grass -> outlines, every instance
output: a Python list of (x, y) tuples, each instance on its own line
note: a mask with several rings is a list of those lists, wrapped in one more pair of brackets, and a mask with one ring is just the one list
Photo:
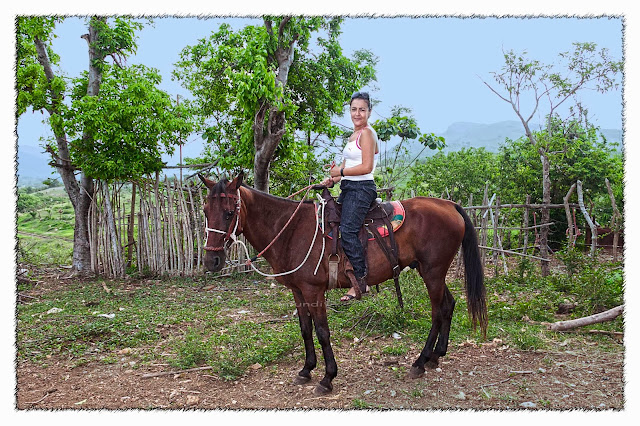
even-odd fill
[(52, 190), (44, 190), (29, 194), (19, 191), (19, 196), (22, 200), (22, 205), (19, 198), (17, 221), (17, 252), (19, 262), (28, 264), (52, 266), (71, 264), (72, 253), (73, 249), (74, 215), (73, 208), (66, 194), (59, 187)]
[[(208, 365), (221, 377), (230, 380), (238, 378), (253, 364), (264, 366), (286, 360), (302, 363), (304, 352), (292, 295), (283, 287), (273, 282), (244, 275), (219, 280), (215, 289), (205, 292), (197, 291), (198, 282), (191, 279), (126, 280), (108, 281), (98, 279), (75, 282), (43, 294), (34, 301), (17, 305), (17, 358), (46, 363), (49, 356), (63, 356), (78, 365), (92, 361), (111, 364), (120, 362), (118, 352), (127, 349), (135, 359), (136, 364), (165, 363), (177, 369)], [(361, 344), (380, 336), (390, 337), (396, 332), (402, 339), (389, 339), (379, 352), (383, 355), (404, 355), (412, 348), (422, 348), (430, 326), (430, 306), (423, 282), (414, 271), (402, 275), (401, 281), (406, 309), (399, 310), (393, 286), (385, 284), (378, 295), (365, 297), (357, 303), (343, 304), (338, 301), (343, 291), (328, 292), (329, 318), (333, 344), (338, 347)], [(527, 283), (518, 282), (514, 277), (487, 278), (489, 317), (487, 340), (498, 338), (504, 343), (523, 350), (549, 349), (565, 340), (565, 335), (549, 331), (537, 322), (554, 320), (555, 303), (568, 297), (582, 298), (556, 290), (556, 278), (533, 278)], [(483, 341), (479, 331), (472, 331), (465, 307), (462, 281), (454, 280), (449, 286), (457, 301), (451, 328), (450, 347), (469, 340)], [(583, 336), (597, 342), (603, 350), (617, 346), (609, 336)], [(619, 320), (593, 327), (619, 331), (623, 327)], [(614, 287), (620, 284), (609, 275)], [(49, 313), (53, 308), (62, 309), (56, 313)], [(28, 291), (23, 283), (18, 290)], [(100, 315), (113, 314), (112, 319)], [(608, 275), (601, 271), (595, 275)]]

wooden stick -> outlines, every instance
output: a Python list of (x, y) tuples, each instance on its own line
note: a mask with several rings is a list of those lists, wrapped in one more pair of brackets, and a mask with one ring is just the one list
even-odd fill
[(579, 179), (577, 182), (577, 191), (579, 203), (580, 208), (591, 230), (592, 237), (590, 255), (593, 257), (595, 254), (597, 242), (597, 231), (595, 225), (591, 219), (591, 218), (586, 210), (583, 198), (582, 183)]
[(501, 252), (510, 254), (514, 254), (522, 257), (526, 257), (538, 260), (549, 261), (548, 259), (545, 259), (541, 257), (526, 254), (513, 251), (509, 250), (502, 250), (497, 248), (479, 245), (478, 246), (479, 248), (487, 250), (495, 250)]
[(563, 331), (575, 328), (613, 320), (624, 312), (624, 305), (620, 305), (607, 311), (586, 317), (553, 323), (548, 325), (548, 329), (555, 331)]
[(569, 190), (565, 196), (564, 199), (565, 212), (567, 220), (568, 226), (568, 247), (573, 247), (575, 243), (574, 238), (574, 227), (578, 225), (573, 223), (572, 217), (569, 205), (569, 200), (576, 186), (575, 182)]
[(40, 399), (36, 401), (30, 402), (24, 402), (27, 404), (31, 405), (35, 405), (41, 402), (51, 394), (57, 391), (57, 389), (53, 388), (54, 389), (47, 390), (45, 395)]

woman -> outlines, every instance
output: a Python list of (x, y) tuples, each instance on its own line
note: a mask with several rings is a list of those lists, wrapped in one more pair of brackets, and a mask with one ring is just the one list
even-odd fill
[[(351, 97), (350, 104), (350, 114), (354, 127), (354, 131), (350, 137), (343, 151), (343, 163), (330, 168), (331, 177), (322, 182), (329, 187), (340, 180), (341, 184), (341, 193), (337, 201), (342, 204), (342, 212), (340, 228), (342, 247), (354, 270), (354, 274), (362, 293), (366, 293), (368, 289), (366, 278), (367, 273), (363, 247), (358, 237), (359, 232), (364, 223), (365, 216), (377, 195), (373, 175), (376, 164), (375, 154), (379, 152), (376, 132), (369, 126), (368, 122), (372, 109), (371, 101), (368, 93), (358, 92)], [(355, 297), (355, 291), (352, 287), (347, 294), (340, 299), (347, 302)]]

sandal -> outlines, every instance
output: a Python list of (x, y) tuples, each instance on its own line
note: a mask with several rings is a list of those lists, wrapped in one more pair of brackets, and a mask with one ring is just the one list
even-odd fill
[(348, 302), (356, 298), (355, 297), (355, 296), (350, 294), (346, 294), (340, 298), (340, 301), (343, 302)]
[[(356, 297), (357, 296), (346, 293), (348, 294), (346, 294), (340, 298), (341, 303), (342, 302), (348, 302), (356, 298)], [(368, 294), (370, 291), (370, 287), (368, 286), (367, 285), (366, 290), (364, 293), (360, 293), (363, 295)]]

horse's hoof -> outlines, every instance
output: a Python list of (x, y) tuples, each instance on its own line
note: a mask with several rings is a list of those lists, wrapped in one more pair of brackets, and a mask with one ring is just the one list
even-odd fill
[(425, 372), (424, 368), (416, 367), (417, 366), (412, 366), (407, 376), (411, 379), (415, 379), (419, 378), (423, 376)]
[(430, 360), (424, 365), (428, 368), (431, 369), (435, 369), (438, 367), (439, 363), (439, 362), (436, 358), (435, 362), (434, 360)]
[(310, 377), (298, 375), (294, 378), (294, 384), (299, 385), (303, 385), (307, 383), (311, 380), (311, 377)]
[(314, 389), (314, 395), (319, 396), (327, 395), (328, 394), (332, 392), (332, 389), (325, 387), (324, 385), (318, 384)]

